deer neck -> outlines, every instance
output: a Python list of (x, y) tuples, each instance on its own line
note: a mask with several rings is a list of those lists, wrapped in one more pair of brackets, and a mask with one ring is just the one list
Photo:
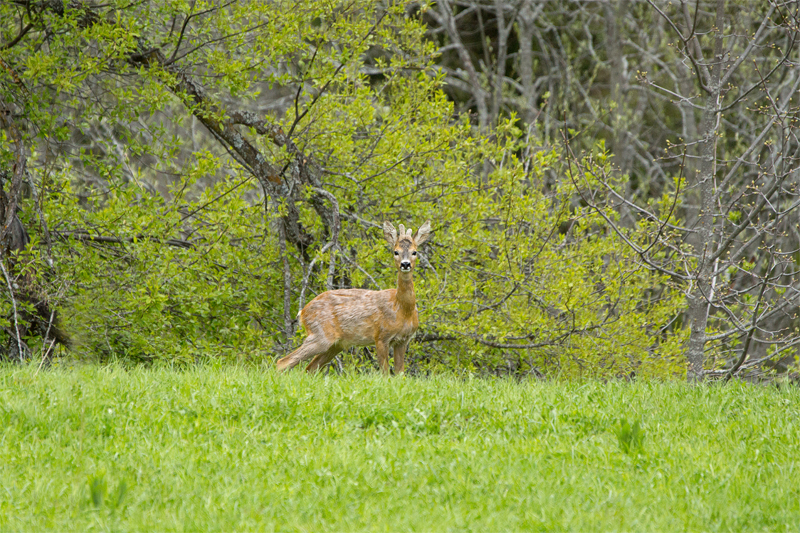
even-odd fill
[(406, 273), (398, 272), (398, 276), (396, 296), (396, 300), (398, 304), (400, 312), (405, 315), (411, 315), (416, 309), (416, 304), (412, 274), (410, 272)]

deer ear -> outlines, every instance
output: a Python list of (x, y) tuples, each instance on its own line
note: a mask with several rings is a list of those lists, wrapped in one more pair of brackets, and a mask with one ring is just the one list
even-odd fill
[(430, 221), (428, 220), (419, 228), (414, 238), (414, 243), (418, 246), (427, 241), (431, 233)]
[(383, 225), (383, 229), (384, 237), (391, 246), (395, 245), (397, 241), (397, 233), (393, 225), (389, 222), (385, 221)]

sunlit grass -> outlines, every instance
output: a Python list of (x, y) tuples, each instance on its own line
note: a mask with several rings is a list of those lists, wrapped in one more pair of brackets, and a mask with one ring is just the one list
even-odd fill
[(796, 530), (800, 523), (800, 394), (797, 389), (738, 385), (693, 387), (680, 383), (558, 383), (464, 380), (451, 377), (385, 379), (377, 375), (307, 376), (300, 372), (283, 375), (250, 367), (194, 368), (185, 371), (84, 367), (35, 373), (36, 368), (0, 367), (0, 531), (80, 530), (171, 531), (215, 530), (446, 531), (571, 530), (575, 531)]

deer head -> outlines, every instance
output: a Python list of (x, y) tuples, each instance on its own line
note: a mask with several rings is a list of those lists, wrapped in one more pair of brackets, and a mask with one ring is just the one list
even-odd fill
[(391, 223), (385, 221), (383, 226), (384, 236), (391, 248), (396, 268), (402, 273), (411, 273), (414, 267), (417, 257), (417, 248), (428, 239), (431, 232), (430, 221), (426, 221), (418, 230), (416, 234), (412, 236), (412, 229), (406, 229), (403, 224), (399, 224), (399, 233)]

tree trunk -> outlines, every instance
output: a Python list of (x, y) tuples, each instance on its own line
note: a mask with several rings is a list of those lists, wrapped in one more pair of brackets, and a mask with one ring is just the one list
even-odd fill
[[(715, 208), (716, 200), (714, 183), (716, 162), (716, 141), (719, 124), (719, 110), (722, 87), (720, 83), (723, 55), (724, 0), (717, 0), (716, 11), (714, 54), (707, 83), (708, 92), (705, 102), (701, 126), (700, 151), (700, 159), (696, 177), (696, 186), (700, 196), (700, 207), (696, 229), (698, 238), (694, 245), (694, 253), (697, 260), (697, 267), (693, 277), (693, 282), (687, 295), (687, 313), (690, 324), (690, 336), (687, 348), (688, 371), (687, 376), (688, 381), (699, 381), (703, 378), (704, 351), (707, 339), (706, 330), (710, 307), (713, 296), (713, 276), (714, 265), (710, 256), (714, 253)], [(704, 58), (697, 58), (699, 64)]]
[(533, 62), (533, 36), (534, 26), (539, 10), (534, 12), (532, 0), (523, 0), (518, 17), (517, 32), (519, 44), (519, 68), (520, 78), (523, 89), (523, 119), (528, 126), (532, 125), (536, 117), (536, 101), (538, 97), (534, 85)]

